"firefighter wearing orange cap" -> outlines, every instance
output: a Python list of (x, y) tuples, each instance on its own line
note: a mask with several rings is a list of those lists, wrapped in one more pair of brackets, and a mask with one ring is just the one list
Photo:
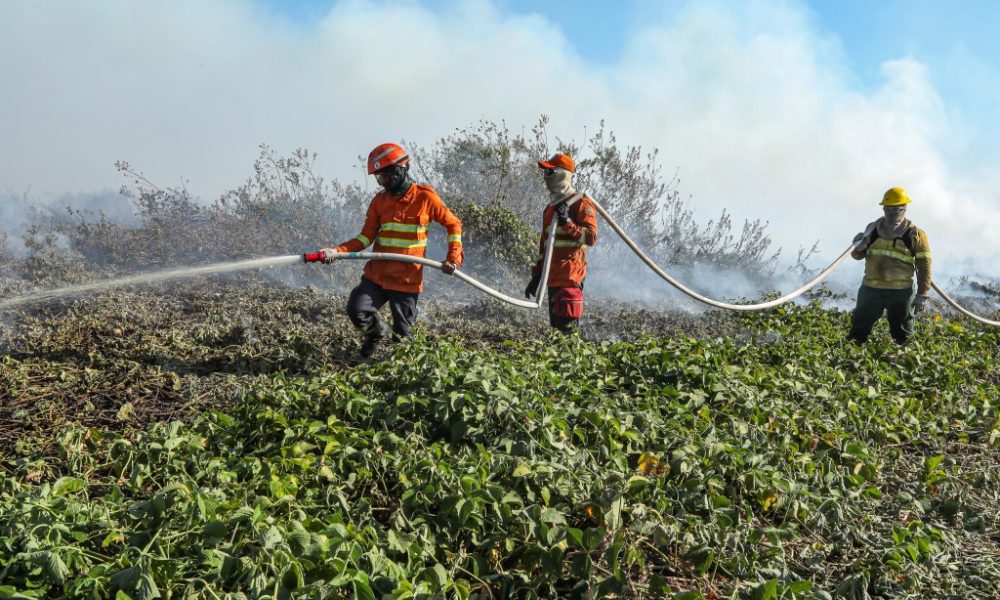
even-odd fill
[(538, 293), (545, 249), (549, 235), (555, 235), (552, 262), (547, 283), (549, 296), (549, 309), (550, 325), (564, 332), (577, 328), (583, 312), (583, 285), (586, 274), (586, 247), (595, 245), (597, 238), (596, 212), (590, 198), (574, 189), (572, 180), (576, 167), (575, 161), (567, 154), (557, 153), (547, 160), (539, 161), (538, 165), (543, 171), (545, 184), (550, 196), (550, 202), (543, 212), (542, 222), (543, 228), (539, 243), (540, 257), (532, 270), (532, 277), (525, 290), (525, 296), (530, 298)]
[[(371, 201), (361, 233), (354, 238), (334, 248), (323, 249), (325, 263), (336, 260), (336, 253), (360, 252), (373, 243), (375, 252), (425, 257), (428, 226), (432, 219), (447, 229), (448, 252), (442, 268), (443, 272), (450, 275), (461, 266), (463, 258), (461, 221), (448, 209), (431, 186), (413, 182), (408, 175), (410, 156), (398, 144), (386, 143), (378, 146), (369, 154), (367, 167), (382, 189)], [(422, 286), (423, 265), (396, 261), (367, 261), (361, 282), (350, 294), (347, 307), (348, 317), (365, 334), (360, 353), (366, 358), (372, 355), (380, 341), (390, 332), (376, 312), (388, 302), (393, 320), (392, 332), (398, 337), (409, 337), (417, 316), (417, 302)]]

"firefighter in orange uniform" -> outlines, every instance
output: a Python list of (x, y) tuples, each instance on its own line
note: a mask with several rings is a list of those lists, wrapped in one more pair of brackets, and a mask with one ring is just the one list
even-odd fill
[[(374, 252), (389, 253), (425, 257), (429, 222), (434, 221), (447, 228), (448, 253), (441, 270), (450, 276), (462, 263), (461, 222), (445, 205), (431, 186), (413, 182), (408, 175), (410, 156), (398, 144), (386, 143), (378, 146), (368, 155), (367, 168), (383, 189), (371, 201), (361, 233), (354, 238), (334, 248), (323, 248), (324, 262), (334, 262), (336, 254), (362, 251), (374, 242)], [(393, 320), (392, 332), (399, 337), (409, 337), (417, 316), (417, 300), (422, 288), (423, 265), (396, 261), (373, 260), (366, 263), (360, 284), (351, 291), (346, 310), (352, 323), (364, 333), (361, 356), (371, 357), (379, 343), (390, 331), (378, 316), (377, 311), (388, 302)]]
[(543, 229), (540, 240), (540, 257), (532, 270), (532, 277), (524, 291), (527, 298), (537, 295), (548, 236), (555, 230), (555, 237), (552, 261), (548, 278), (549, 308), (550, 325), (564, 332), (578, 328), (583, 311), (583, 284), (586, 274), (586, 251), (588, 246), (594, 246), (597, 239), (596, 211), (590, 198), (574, 189), (572, 180), (576, 166), (574, 160), (566, 154), (557, 153), (547, 160), (537, 162), (543, 171), (545, 183), (550, 195), (550, 202), (543, 212)]

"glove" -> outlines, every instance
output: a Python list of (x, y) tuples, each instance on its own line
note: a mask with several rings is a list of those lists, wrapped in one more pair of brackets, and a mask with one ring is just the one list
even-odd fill
[(337, 260), (339, 252), (336, 248), (324, 248), (319, 251), (323, 254), (323, 258), (322, 262), (326, 264), (330, 264)]
[(441, 271), (447, 275), (452, 275), (458, 267), (455, 262), (446, 260), (442, 264)]
[(532, 276), (526, 287), (524, 292), (525, 298), (530, 298), (534, 297), (537, 291), (538, 285), (540, 281), (540, 275), (537, 274)]
[(568, 207), (565, 201), (561, 202), (555, 206), (555, 213), (557, 221), (560, 226), (565, 225), (568, 221)]
[(854, 237), (852, 241), (853, 245), (858, 246), (865, 238), (865, 234), (862, 232), (858, 232)]
[(922, 313), (929, 298), (929, 297), (925, 295), (919, 295), (915, 297), (913, 304), (913, 309), (915, 314)]

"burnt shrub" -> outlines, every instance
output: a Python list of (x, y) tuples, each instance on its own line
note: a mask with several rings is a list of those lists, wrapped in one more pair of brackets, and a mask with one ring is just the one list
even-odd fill
[[(645, 153), (640, 146), (623, 147), (604, 123), (581, 145), (557, 139), (550, 144), (547, 131), (549, 119), (543, 115), (529, 132), (513, 133), (505, 124), (484, 120), (446, 136), (426, 149), (411, 145), (415, 159), (414, 172), (441, 192), (482, 207), (503, 207), (537, 233), (541, 229), (541, 214), (549, 199), (536, 162), (558, 150), (572, 155), (577, 163), (575, 186), (600, 202), (628, 234), (660, 264), (698, 264), (739, 269), (749, 275), (764, 278), (771, 274), (780, 251), (773, 248), (764, 220), (748, 220), (737, 226), (730, 212), (723, 209), (717, 217), (701, 224), (697, 219), (690, 201), (681, 197), (678, 176), (664, 177), (656, 149)], [(627, 259), (633, 252), (605, 225), (598, 245), (587, 259), (597, 267), (646, 269), (636, 261)], [(504, 264), (505, 270), (517, 272), (515, 264)]]
[[(680, 197), (678, 177), (663, 177), (656, 150), (622, 146), (604, 124), (581, 145), (557, 139), (550, 142), (544, 115), (528, 132), (512, 132), (505, 124), (484, 120), (442, 138), (426, 149), (404, 141), (414, 159), (413, 178), (432, 184), (465, 222), (466, 270), (496, 280), (523, 278), (536, 258), (542, 211), (549, 200), (536, 162), (558, 149), (577, 158), (576, 187), (599, 201), (654, 260), (665, 265), (705, 264), (738, 269), (750, 275), (768, 276), (779, 253), (772, 250), (764, 221), (745, 221), (740, 228), (727, 210), (705, 224), (696, 220), (690, 201)], [(357, 235), (372, 195), (357, 184), (324, 179), (315, 172), (316, 154), (302, 148), (283, 158), (263, 144), (248, 181), (208, 203), (193, 198), (185, 188), (160, 188), (127, 162), (118, 162), (118, 170), (130, 181), (120, 191), (134, 207), (134, 222), (124, 223), (97, 211), (38, 212), (24, 243), (30, 258), (37, 262), (23, 274), (28, 278), (44, 277), (51, 282), (80, 280), (79, 270), (122, 273), (298, 253), (340, 243)], [(587, 256), (595, 269), (626, 277), (646, 271), (621, 240), (603, 224), (599, 244)], [(355, 279), (360, 264), (330, 269), (304, 269), (299, 272), (333, 282)], [(429, 256), (439, 259), (436, 235), (433, 230)], [(70, 270), (48, 262), (72, 262)]]
[(448, 205), (463, 222), (463, 245), (467, 260), (462, 269), (476, 277), (507, 279), (524, 276), (538, 257), (538, 235), (513, 211), (496, 204), (482, 206), (466, 200), (447, 198)]

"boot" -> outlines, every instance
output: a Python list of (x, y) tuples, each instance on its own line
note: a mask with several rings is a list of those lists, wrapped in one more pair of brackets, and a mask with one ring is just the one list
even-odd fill
[(376, 319), (369, 328), (369, 330), (366, 334), (360, 349), (360, 355), (364, 358), (370, 358), (375, 352), (379, 344), (385, 336), (387, 331), (381, 320), (376, 317)]

